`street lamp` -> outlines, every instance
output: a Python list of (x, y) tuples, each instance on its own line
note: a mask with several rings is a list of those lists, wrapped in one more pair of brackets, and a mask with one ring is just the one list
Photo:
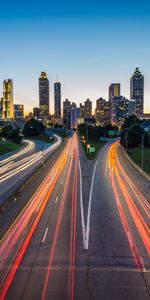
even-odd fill
[(142, 134), (142, 162), (141, 160), (142, 172), (143, 170), (143, 164), (144, 152), (144, 147), (143, 146), (144, 142), (143, 144), (144, 140), (144, 134)]
[(125, 135), (126, 137), (126, 152), (127, 154), (128, 146), (128, 142), (127, 137), (128, 139), (128, 135), (127, 131)]

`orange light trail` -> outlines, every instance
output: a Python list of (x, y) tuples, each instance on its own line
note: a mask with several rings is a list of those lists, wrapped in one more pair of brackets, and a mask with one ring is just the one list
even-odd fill
[(70, 161), (69, 169), (67, 175), (63, 192), (61, 200), (61, 202), (58, 215), (57, 220), (53, 237), (52, 245), (51, 248), (49, 258), (47, 271), (45, 279), (44, 286), (42, 294), (41, 300), (44, 300), (46, 296), (47, 289), (48, 283), (50, 276), (51, 272), (51, 268), (53, 260), (55, 250), (58, 236), (60, 226), (63, 212), (66, 198), (66, 196), (68, 188), (70, 176), (72, 166), (73, 158), (71, 158), (71, 163)]
[(72, 195), (72, 204), (71, 215), (71, 219), (70, 238), (70, 252), (69, 271), (69, 291), (68, 298), (69, 300), (73, 300), (74, 298), (74, 286), (75, 268), (75, 255), (76, 237), (76, 210), (77, 184), (77, 174), (78, 164), (76, 148), (74, 151), (75, 165), (73, 182)]
[(114, 177), (116, 174), (116, 178), (123, 195), (131, 215), (140, 235), (146, 250), (149, 256), (150, 252), (150, 244), (149, 233), (149, 229), (146, 223), (128, 191), (127, 187), (126, 186), (120, 176), (117, 168), (116, 161), (118, 162), (118, 160), (117, 155), (115, 151), (118, 144), (118, 141), (111, 145), (110, 148), (108, 157), (108, 161), (110, 169), (110, 175), (116, 201), (119, 212), (125, 232), (131, 249), (133, 255), (137, 266), (139, 270), (144, 268), (144, 265), (138, 249), (132, 234), (129, 227), (127, 220), (123, 211), (123, 209), (119, 196), (115, 182)]
[[(2, 254), (5, 249), (6, 244), (8, 248), (7, 254), (5, 257), (5, 261), (1, 262), (4, 263), (9, 257), (10, 253), (12, 254), (12, 260), (1, 281), (0, 292), (0, 299), (3, 300), (5, 297), (11, 283), (19, 266), (19, 265), (28, 245), (36, 228), (42, 214), (51, 194), (54, 187), (56, 183), (57, 179), (63, 168), (66, 162), (70, 147), (71, 142), (70, 139), (60, 157), (41, 185), (16, 219), (8, 231), (2, 239), (0, 243), (0, 251)], [(24, 238), (24, 234), (23, 234), (25, 226), (30, 226), (27, 231), (27, 234)], [(20, 240), (20, 242), (17, 241)]]
[[(135, 195), (143, 209), (148, 217), (149, 218), (150, 218), (150, 214), (149, 209), (150, 211), (150, 206), (148, 202), (144, 196), (145, 195), (142, 195), (138, 188), (135, 185), (131, 180), (127, 174), (125, 172), (123, 168), (120, 163), (118, 158), (116, 154), (115, 156), (116, 160), (120, 171), (127, 182), (129, 184), (130, 188)], [(117, 149), (117, 146), (116, 147)]]

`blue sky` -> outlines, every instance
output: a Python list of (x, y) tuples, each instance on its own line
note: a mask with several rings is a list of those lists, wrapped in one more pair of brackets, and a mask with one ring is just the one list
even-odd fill
[(27, 111), (31, 111), (33, 106), (38, 106), (38, 77), (41, 71), (47, 71), (50, 82), (50, 108), (53, 113), (53, 84), (57, 76), (57, 72), (62, 85), (62, 100), (67, 98), (78, 103), (83, 101), (87, 98), (91, 98), (94, 106), (97, 98), (101, 96), (108, 98), (108, 87), (111, 82), (121, 82), (123, 95), (129, 98), (129, 80), (137, 64), (145, 77), (145, 111), (150, 112), (150, 39), (149, 35), (150, 29), (150, 5), (149, 1), (143, 1), (139, 3), (136, 1), (95, 1), (45, 1), (12, 1), (8, 1), (0, 4), (0, 95), (2, 95), (2, 85), (3, 79), (12, 78), (14, 82), (14, 97), (16, 103), (23, 103)]

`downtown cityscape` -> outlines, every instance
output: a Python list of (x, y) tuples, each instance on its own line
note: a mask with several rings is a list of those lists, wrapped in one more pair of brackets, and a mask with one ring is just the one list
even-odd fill
[(77, 125), (86, 122), (86, 118), (88, 118), (88, 123), (104, 126), (110, 124), (118, 126), (122, 125), (126, 117), (136, 115), (141, 119), (150, 119), (150, 113), (144, 113), (144, 77), (137, 66), (130, 80), (130, 100), (121, 95), (121, 83), (111, 83), (108, 90), (108, 99), (106, 100), (101, 97), (95, 101), (96, 105), (95, 112), (91, 100), (87, 98), (83, 103), (77, 104), (66, 99), (62, 102), (61, 95), (61, 83), (58, 81), (54, 83), (54, 114), (50, 114), (50, 96), (49, 81), (46, 72), (41, 72), (39, 79), (39, 103), (38, 107), (33, 107), (33, 111), (26, 115), (25, 114), (24, 104), (14, 104), (13, 87), (13, 80), (11, 79), (4, 80), (3, 85), (3, 97), (0, 98), (0, 120), (8, 122), (14, 121), (21, 122), (21, 124), (32, 117), (43, 122), (45, 126), (49, 123), (54, 125), (57, 124), (68, 129), (77, 129)]
[(150, 300), (150, 64), (149, 60), (150, 42), (149, 38), (150, 20), (150, 4), (145, 0), (141, 3), (134, 0), (130, 2), (96, 0), (56, 1), (46, 0), (42, 3), (38, 0), (32, 0), (21, 3), (17, 0), (0, 3), (0, 34), (1, 38), (0, 59), (0, 231), (0, 300)]

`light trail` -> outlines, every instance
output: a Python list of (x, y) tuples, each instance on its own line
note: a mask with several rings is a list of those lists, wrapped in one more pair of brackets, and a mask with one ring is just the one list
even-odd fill
[(71, 156), (71, 159), (68, 172), (67, 174), (65, 183), (62, 195), (60, 206), (57, 219), (55, 228), (53, 238), (52, 244), (51, 246), (49, 258), (47, 270), (45, 279), (44, 286), (41, 298), (41, 300), (44, 300), (46, 296), (47, 288), (49, 279), (51, 274), (51, 270), (54, 254), (56, 246), (59, 230), (61, 221), (64, 208), (66, 197), (67, 192), (69, 184), (70, 175), (72, 167), (73, 158)]
[[(116, 165), (114, 165), (114, 168), (117, 180), (121, 189), (125, 200), (130, 212), (136, 226), (140, 235), (144, 245), (146, 249), (149, 256), (150, 256), (150, 230), (148, 226), (142, 216), (133, 199), (129, 193), (127, 188), (120, 176), (117, 169)], [(114, 147), (114, 151), (115, 151), (116, 145), (115, 143)]]
[[(3, 300), (5, 297), (11, 283), (19, 266), (19, 265), (28, 245), (35, 230), (42, 214), (48, 201), (59, 175), (62, 171), (65, 165), (67, 160), (67, 156), (69, 152), (71, 141), (69, 140), (64, 150), (57, 161), (54, 166), (38, 189), (19, 215), (16, 219), (0, 242), (0, 251), (2, 254), (5, 249), (6, 244), (7, 246), (7, 252), (4, 260), (0, 263), (3, 265), (9, 260), (8, 269), (2, 268), (0, 269), (5, 272), (5, 274), (2, 274), (2, 277), (0, 289), (0, 299)], [(24, 231), (25, 227), (27, 233), (24, 237)], [(9, 261), (11, 258), (11, 262)]]
[[(119, 169), (126, 181), (130, 187), (130, 188), (138, 200), (140, 204), (147, 215), (149, 219), (150, 217), (150, 205), (147, 200), (144, 196), (135, 185), (131, 180), (127, 174), (125, 172), (119, 161), (118, 157), (117, 156), (117, 152), (115, 152), (115, 155), (116, 161), (118, 165)], [(118, 144), (116, 147), (116, 151), (117, 150)]]
[[(121, 165), (117, 156), (116, 149), (118, 146), (118, 142), (116, 142), (110, 147), (108, 159), (110, 170), (111, 180), (114, 191), (115, 197), (121, 219), (124, 227), (129, 244), (138, 267), (144, 263), (141, 257), (138, 249), (134, 239), (129, 228), (121, 203), (115, 182), (114, 177), (115, 176), (123, 195), (123, 197), (131, 215), (142, 241), (145, 247), (147, 253), (150, 257), (150, 230), (147, 224), (135, 203), (132, 196), (129, 192), (128, 187), (129, 186), (137, 201), (139, 202), (146, 213), (149, 217), (148, 207), (148, 203), (144, 196), (139, 192), (137, 188), (129, 177), (125, 172)], [(120, 175), (119, 170), (124, 178), (122, 179)], [(119, 168), (118, 170), (117, 165)], [(144, 270), (144, 264), (143, 267)]]
[(145, 269), (140, 253), (133, 236), (129, 226), (125, 215), (123, 209), (119, 195), (117, 189), (114, 178), (115, 167), (114, 152), (114, 144), (110, 146), (109, 157), (110, 175), (112, 185), (115, 197), (115, 199), (117, 206), (121, 221), (122, 221), (123, 227), (132, 253), (137, 267), (139, 271), (144, 271)]
[(15, 163), (14, 162), (15, 169), (10, 171), (5, 174), (1, 176), (0, 177), (0, 183), (1, 183), (24, 170), (28, 168), (34, 164), (41, 160), (50, 152), (56, 148), (60, 146), (61, 142), (61, 138), (59, 137), (57, 137), (57, 142), (43, 151), (44, 152), (40, 151), (38, 152), (32, 156), (31, 156), (28, 158), (23, 159), (23, 163), (16, 169)]
[(27, 143), (29, 144), (24, 148), (13, 155), (12, 155), (5, 159), (1, 160), (0, 161), (0, 166), (11, 161), (12, 160), (13, 160), (19, 157), (32, 150), (33, 148), (34, 150), (35, 144), (35, 143), (31, 141), (27, 140), (22, 140)]
[(77, 155), (77, 151), (78, 150), (74, 149), (74, 156), (75, 164), (73, 181), (72, 194), (72, 202), (71, 215), (71, 219), (70, 238), (70, 251), (69, 270), (69, 280), (68, 287), (69, 285), (68, 298), (69, 300), (73, 300), (74, 298), (74, 286), (75, 268), (75, 259), (76, 241), (76, 213), (77, 189), (77, 176), (78, 164)]

